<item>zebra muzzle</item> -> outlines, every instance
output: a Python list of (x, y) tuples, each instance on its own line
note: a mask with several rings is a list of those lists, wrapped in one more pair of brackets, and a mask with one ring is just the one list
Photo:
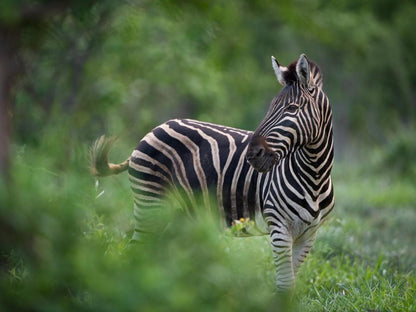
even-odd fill
[(277, 158), (275, 152), (271, 150), (266, 141), (265, 137), (258, 135), (253, 135), (248, 147), (246, 157), (247, 160), (253, 168), (260, 172), (267, 172), (273, 167), (276, 162)]

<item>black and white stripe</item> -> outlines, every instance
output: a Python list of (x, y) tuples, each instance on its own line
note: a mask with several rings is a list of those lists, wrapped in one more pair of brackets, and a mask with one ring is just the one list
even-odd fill
[[(272, 63), (278, 81), (285, 87), (272, 101), (267, 115), (254, 132), (188, 119), (174, 119), (156, 127), (142, 139), (127, 161), (118, 165), (107, 163), (108, 148), (103, 139), (97, 140), (92, 152), (92, 170), (97, 175), (106, 175), (128, 169), (131, 185), (134, 195), (136, 226), (134, 239), (139, 240), (148, 234), (162, 230), (164, 224), (158, 224), (158, 218), (165, 205), (166, 194), (172, 193), (189, 214), (193, 215), (198, 196), (202, 196), (204, 206), (210, 209), (217, 206), (225, 224), (230, 225), (235, 220), (248, 217), (265, 225), (264, 229), (269, 233), (277, 272), (277, 288), (282, 289), (290, 287), (293, 283), (297, 272), (313, 244), (317, 230), (333, 207), (334, 201), (332, 183), (330, 175), (333, 161), (333, 142), (331, 112), (328, 99), (322, 89), (322, 76), (318, 67), (303, 55), (287, 67), (281, 66), (273, 56)], [(210, 194), (215, 194), (217, 202), (212, 204)]]

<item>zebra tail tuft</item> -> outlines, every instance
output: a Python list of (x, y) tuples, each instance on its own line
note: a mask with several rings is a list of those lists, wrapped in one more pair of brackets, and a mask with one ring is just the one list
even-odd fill
[(90, 170), (93, 175), (98, 177), (102, 177), (123, 172), (128, 168), (130, 158), (119, 164), (108, 163), (108, 155), (112, 147), (116, 140), (116, 137), (110, 137), (108, 138), (103, 135), (97, 139), (94, 144), (90, 150)]

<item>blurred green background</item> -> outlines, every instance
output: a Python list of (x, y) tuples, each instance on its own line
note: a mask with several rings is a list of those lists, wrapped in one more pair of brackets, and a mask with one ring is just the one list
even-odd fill
[[(0, 310), (13, 311), (134, 311), (256, 310), (275, 311), (277, 306), (302, 311), (414, 311), (416, 255), (413, 242), (416, 235), (416, 38), (416, 3), (412, 1), (377, 0), (305, 1), (185, 1), (163, 0), (46, 1), (4, 0), (0, 4), (0, 266)], [(133, 226), (132, 201), (126, 174), (96, 182), (88, 171), (88, 148), (100, 134), (115, 135), (120, 139), (110, 157), (115, 162), (124, 160), (142, 137), (155, 126), (170, 118), (187, 117), (251, 130), (255, 129), (264, 116), (270, 102), (280, 89), (271, 67), (271, 54), (286, 66), (302, 53), (318, 64), (324, 75), (324, 89), (332, 104), (336, 155), (334, 170), (336, 206), (330, 221), (322, 228), (316, 244), (301, 271), (295, 293), (288, 298), (274, 294), (274, 269), (266, 237), (237, 239), (219, 231), (208, 214), (196, 221), (187, 221), (180, 215), (173, 214), (171, 226), (162, 237), (147, 246), (129, 248), (128, 241)]]

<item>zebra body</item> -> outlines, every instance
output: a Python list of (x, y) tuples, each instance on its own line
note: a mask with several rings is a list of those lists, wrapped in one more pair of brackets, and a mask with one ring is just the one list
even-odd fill
[[(284, 289), (292, 286), (299, 267), (308, 253), (315, 239), (317, 230), (334, 206), (333, 188), (330, 174), (333, 160), (333, 145), (331, 111), (328, 100), (322, 89), (322, 77), (318, 67), (302, 56), (286, 68), (272, 58), (273, 67), (278, 80), (284, 87), (272, 102), (265, 118), (254, 132), (188, 119), (174, 119), (157, 126), (140, 141), (128, 160), (119, 165), (109, 164), (107, 160), (108, 148), (104, 139), (98, 140), (93, 150), (93, 171), (98, 175), (106, 175), (128, 169), (129, 177), (134, 195), (136, 226), (134, 239), (140, 240), (146, 234), (160, 231), (154, 216), (165, 206), (164, 201), (168, 192), (173, 192), (180, 203), (191, 215), (197, 203), (195, 196), (202, 194), (203, 203), (208, 209), (217, 206), (224, 223), (229, 226), (233, 220), (249, 217), (257, 222), (267, 224), (265, 228), (269, 234), (277, 273), (277, 288)], [(211, 203), (209, 194), (216, 194), (217, 202)]]
[[(188, 210), (194, 210), (196, 203), (195, 196), (202, 195), (204, 206), (209, 207), (217, 206), (227, 225), (231, 225), (231, 221), (243, 218), (254, 217), (256, 213), (261, 213), (261, 204), (258, 190), (260, 186), (257, 182), (260, 174), (252, 168), (245, 158), (247, 148), (252, 132), (189, 119), (174, 119), (156, 127), (141, 140), (131, 156), (128, 169), (130, 179), (135, 195), (135, 203), (138, 210), (147, 205), (155, 206), (165, 193), (169, 191), (177, 191), (178, 201)], [(210, 203), (212, 193), (216, 195), (217, 203)]]

